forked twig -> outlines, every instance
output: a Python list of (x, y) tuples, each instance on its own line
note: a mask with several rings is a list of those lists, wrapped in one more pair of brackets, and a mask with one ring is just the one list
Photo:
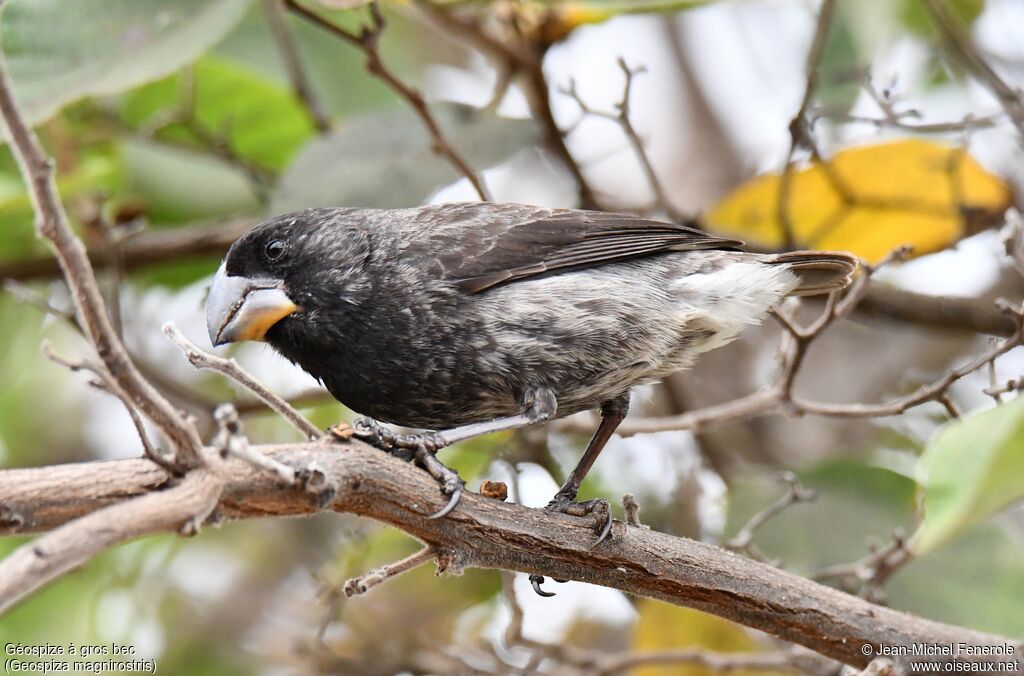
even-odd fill
[(163, 328), (164, 332), (182, 351), (189, 362), (196, 368), (214, 370), (230, 378), (247, 389), (287, 420), (309, 440), (317, 440), (323, 436), (322, 432), (284, 399), (271, 391), (238, 364), (236, 360), (222, 357), (206, 352), (190, 341), (176, 326), (173, 322), (167, 322)]
[(432, 547), (425, 546), (416, 552), (400, 560), (372, 570), (346, 581), (343, 588), (345, 595), (349, 597), (365, 593), (370, 589), (388, 580), (410, 571), (428, 562), (436, 557), (436, 553)]
[(439, 124), (431, 112), (422, 93), (415, 88), (402, 82), (382, 61), (379, 49), (379, 42), (387, 24), (376, 0), (369, 3), (370, 24), (362, 28), (358, 33), (350, 31), (328, 20), (294, 0), (283, 0), (288, 9), (307, 20), (335, 35), (363, 52), (367, 71), (385, 83), (408, 104), (424, 124), (431, 138), (434, 151), (448, 160), (457, 171), (466, 178), (483, 201), (491, 199), (482, 177), (472, 169), (468, 162), (446, 137)]

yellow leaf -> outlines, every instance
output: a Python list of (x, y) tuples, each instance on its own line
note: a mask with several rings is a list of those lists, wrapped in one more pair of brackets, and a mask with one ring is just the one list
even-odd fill
[(827, 161), (792, 171), (787, 180), (780, 174), (765, 175), (752, 180), (730, 193), (708, 213), (708, 227), (720, 234), (731, 235), (766, 248), (781, 248), (785, 241), (784, 222), (788, 221), (795, 245), (805, 248), (847, 250), (875, 263), (900, 244), (913, 245), (915, 256), (937, 251), (997, 221), (1013, 202), (1012, 191), (1004, 181), (986, 171), (962, 149), (921, 140), (905, 140), (843, 150)]
[[(650, 599), (641, 599), (636, 606), (639, 616), (633, 632), (632, 649), (639, 652), (660, 651), (691, 647), (720, 652), (752, 652), (758, 649), (758, 642), (741, 627), (728, 621), (699, 611), (672, 605)], [(709, 676), (720, 673), (700, 666), (682, 665), (678, 663), (638, 668), (631, 671), (631, 676)], [(729, 672), (741, 676), (770, 676), (779, 672), (760, 670), (738, 670)]]

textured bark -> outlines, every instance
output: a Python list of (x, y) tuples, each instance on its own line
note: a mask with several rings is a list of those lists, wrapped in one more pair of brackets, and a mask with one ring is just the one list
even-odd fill
[[(590, 550), (594, 537), (590, 520), (546, 513), (469, 493), (448, 517), (436, 521), (426, 518), (444, 503), (435, 483), (422, 471), (358, 442), (332, 445), (319, 444), (261, 447), (268, 455), (299, 470), (307, 478), (302, 486), (288, 486), (237, 461), (219, 468), (219, 502), (211, 518), (243, 518), (308, 514), (324, 508), (367, 516), (401, 529), (435, 548), (440, 569), (455, 573), (468, 566), (508, 569), (594, 583), (708, 612), (770, 633), (851, 665), (864, 666), (871, 661), (863, 652), (863, 645), (909, 646), (915, 643), (1005, 645), (1024, 651), (1022, 642), (934, 622), (877, 605), (708, 544), (615, 523), (610, 540)], [(49, 530), (99, 509), (119, 504), (146, 507), (140, 518), (157, 508), (161, 494), (168, 509), (174, 502), (172, 494), (182, 482), (145, 460), (119, 460), (0, 472), (1, 531), (8, 534)], [(60, 546), (82, 546), (81, 538), (46, 543), (49, 551), (61, 556)], [(13, 584), (9, 560), (0, 564), (0, 576), (5, 588)], [(164, 519), (165, 529), (181, 529), (183, 512), (173, 511), (174, 518)], [(129, 527), (109, 522), (109, 529)]]

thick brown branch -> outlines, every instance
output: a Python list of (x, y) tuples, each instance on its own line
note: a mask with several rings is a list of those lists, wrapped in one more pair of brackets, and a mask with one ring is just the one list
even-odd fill
[[(95, 503), (98, 509), (62, 526), (23, 546), (0, 562), (0, 613), (4, 612), (48, 582), (82, 565), (98, 554), (122, 542), (152, 533), (175, 531), (192, 534), (216, 507), (223, 482), (212, 470), (198, 469), (187, 474), (178, 485), (163, 491), (148, 492), (130, 502), (111, 495)], [(4, 502), (13, 514), (19, 514), (16, 504)], [(137, 486), (127, 490), (142, 493), (146, 488)], [(156, 467), (135, 460), (136, 466)]]
[[(234, 241), (248, 230), (255, 222), (251, 219), (241, 219), (215, 225), (204, 224), (167, 230), (152, 230), (138, 235), (121, 244), (125, 272), (193, 256), (221, 256)], [(61, 271), (58, 260), (51, 256), (42, 256), (34, 258), (0, 263), (0, 278), (24, 281), (60, 277)], [(104, 269), (109, 263), (109, 257), (101, 250), (89, 249), (88, 254), (94, 269)]]
[[(434, 548), (443, 567), (455, 571), (468, 566), (508, 569), (594, 583), (702, 610), (773, 634), (849, 664), (865, 666), (870, 660), (862, 654), (862, 645), (908, 646), (915, 642), (1001, 645), (1008, 642), (1020, 651), (1024, 643), (937, 623), (885, 608), (707, 544), (615, 523), (611, 540), (594, 549), (591, 521), (525, 508), (469, 493), (446, 519), (427, 518), (446, 502), (427, 473), (355, 441), (345, 445), (313, 444), (259, 448), (277, 460), (295, 468), (315, 468), (327, 508), (371, 517), (401, 529)], [(154, 530), (177, 530), (217, 490), (208, 471), (188, 475), (177, 488), (152, 492), (169, 480), (166, 473), (141, 460), (122, 460), (0, 472), (0, 495), (6, 508), (5, 533), (48, 530), (92, 512), (86, 523), (94, 524), (105, 545)], [(318, 496), (234, 461), (225, 476), (217, 514), (227, 518), (305, 514), (318, 510)], [(34, 568), (24, 565), (39, 558), (29, 550), (14, 563), (0, 563), (0, 580), (11, 593), (34, 580)], [(58, 541), (77, 529), (81, 522), (53, 532)], [(140, 504), (146, 507), (144, 522), (130, 516)]]
[(974, 299), (934, 296), (902, 290), (883, 283), (872, 283), (857, 309), (859, 313), (939, 328), (963, 330), (998, 336), (1009, 336), (1016, 330), (1014, 321), (989, 303)]

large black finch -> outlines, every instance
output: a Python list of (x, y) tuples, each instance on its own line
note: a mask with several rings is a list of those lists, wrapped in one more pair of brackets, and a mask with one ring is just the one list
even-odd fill
[(467, 437), (600, 408), (603, 421), (580, 463), (548, 507), (576, 515), (607, 508), (605, 501), (573, 504), (581, 480), (627, 411), (631, 386), (655, 381), (690, 365), (698, 354), (726, 344), (786, 296), (826, 293), (846, 286), (857, 260), (845, 253), (807, 252), (766, 255), (739, 251), (739, 243), (686, 226), (612, 213), (548, 209), (516, 204), (470, 203), (397, 210), (322, 208), (287, 214), (262, 223), (234, 243), (215, 279), (208, 302), (208, 329), (215, 345), (246, 339), (263, 340), (325, 384), (334, 397), (353, 410), (385, 422), (437, 431), (421, 435), (396, 435), (368, 422), (356, 427), (379, 444), (418, 457), (457, 497), (460, 486), (432, 457), (436, 449)]

